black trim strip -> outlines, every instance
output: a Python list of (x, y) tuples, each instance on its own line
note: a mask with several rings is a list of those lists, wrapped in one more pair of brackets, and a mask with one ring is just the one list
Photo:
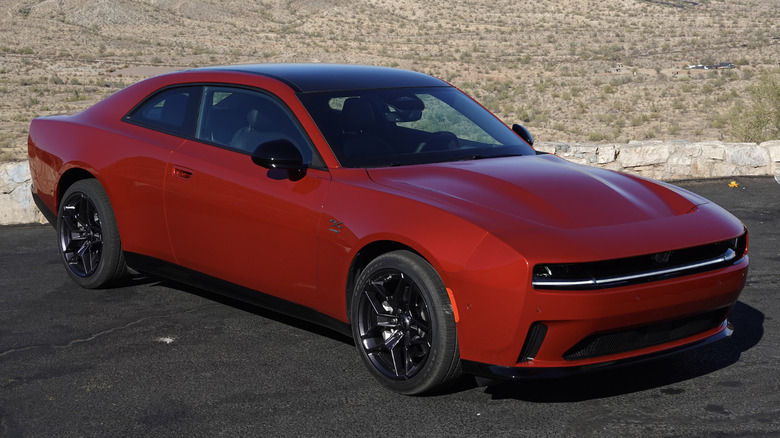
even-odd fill
[(128, 265), (137, 271), (173, 280), (191, 286), (231, 298), (248, 304), (267, 309), (324, 327), (352, 338), (352, 334), (349, 324), (323, 314), (311, 308), (220, 279), (168, 262), (140, 254), (125, 251), (125, 258)]
[(733, 326), (725, 320), (721, 331), (707, 338), (675, 348), (654, 353), (629, 358), (579, 366), (546, 368), (524, 367), (508, 367), (483, 363), (461, 359), (461, 365), (464, 372), (481, 377), (506, 380), (519, 380), (553, 378), (560, 378), (578, 374), (622, 367), (670, 356), (676, 354), (706, 345), (730, 337), (733, 332)]
[(48, 207), (42, 200), (38, 195), (33, 186), (31, 186), (31, 190), (33, 199), (35, 204), (47, 220), (52, 227), (56, 228), (57, 221), (57, 217)]

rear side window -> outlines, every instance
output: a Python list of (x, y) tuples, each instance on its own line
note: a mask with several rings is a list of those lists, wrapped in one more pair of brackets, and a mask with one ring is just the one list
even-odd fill
[(135, 124), (181, 136), (189, 137), (194, 136), (202, 86), (188, 86), (167, 89), (155, 94), (148, 98), (127, 115), (125, 119)]

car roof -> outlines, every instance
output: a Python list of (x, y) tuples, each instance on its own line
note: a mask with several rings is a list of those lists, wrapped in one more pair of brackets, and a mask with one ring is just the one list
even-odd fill
[(383, 88), (398, 88), (442, 86), (447, 87), (451, 85), (441, 80), (425, 74), (396, 68), (356, 65), (322, 64), (315, 63), (311, 64), (255, 64), (220, 66), (200, 68), (193, 71), (224, 71), (241, 72), (266, 76), (282, 81), (298, 92), (334, 91), (341, 90)]

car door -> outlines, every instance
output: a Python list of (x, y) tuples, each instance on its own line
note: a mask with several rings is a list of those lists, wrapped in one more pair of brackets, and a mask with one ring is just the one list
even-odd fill
[[(321, 218), (321, 210), (330, 182), (330, 172), (318, 165), (319, 160), (308, 138), (287, 107), (274, 97), (256, 90), (228, 87), (209, 86), (204, 88), (196, 140), (187, 140), (172, 154), (166, 174), (165, 191), (166, 218), (171, 242), (177, 263), (185, 267), (237, 284), (301, 304), (313, 306), (315, 298), (317, 232)], [(290, 140), (300, 149), (305, 161), (313, 164), (301, 178), (289, 178), (286, 171), (265, 169), (254, 163), (251, 156), (257, 146), (266, 141), (281, 138)]]
[(123, 156), (104, 170), (103, 176), (112, 192), (112, 206), (116, 213), (124, 250), (168, 261), (174, 260), (168, 239), (164, 211), (164, 178), (171, 153), (195, 133), (198, 110), (203, 86), (184, 85), (164, 88), (151, 94), (125, 116), (122, 134), (111, 137), (105, 144)]

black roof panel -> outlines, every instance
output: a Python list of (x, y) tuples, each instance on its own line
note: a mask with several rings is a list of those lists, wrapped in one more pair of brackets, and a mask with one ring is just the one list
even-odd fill
[(299, 92), (329, 91), (355, 89), (386, 88), (426, 87), (435, 86), (449, 86), (446, 82), (425, 74), (406, 70), (392, 68), (360, 65), (313, 64), (254, 64), (208, 67), (195, 70), (215, 70), (244, 72), (272, 77), (286, 83)]

